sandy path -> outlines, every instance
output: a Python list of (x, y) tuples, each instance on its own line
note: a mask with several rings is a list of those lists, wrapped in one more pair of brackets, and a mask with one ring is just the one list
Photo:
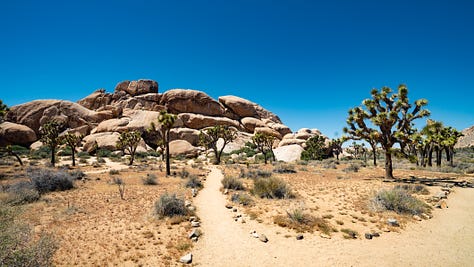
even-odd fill
[[(220, 191), (222, 175), (220, 170), (213, 168), (207, 179), (205, 187), (199, 194), (195, 201), (202, 224), (204, 235), (195, 247), (193, 263), (203, 266), (355, 266), (470, 266), (474, 261), (474, 189), (456, 189), (448, 201), (449, 209), (433, 211), (435, 216), (432, 220), (412, 224), (400, 234), (396, 233), (384, 234), (380, 237), (372, 240), (344, 240), (338, 237), (330, 240), (320, 238), (317, 234), (305, 234), (304, 240), (298, 241), (294, 238), (295, 233), (282, 228), (247, 220), (246, 224), (237, 223), (232, 218), (233, 213), (225, 208), (226, 200)], [(259, 233), (264, 233), (269, 239), (269, 243), (264, 243), (250, 236), (250, 230), (255, 230)], [(291, 233), (289, 238), (284, 236)]]

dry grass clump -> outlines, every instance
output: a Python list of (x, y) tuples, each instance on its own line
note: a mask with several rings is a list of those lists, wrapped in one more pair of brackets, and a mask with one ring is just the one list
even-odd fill
[(156, 185), (158, 184), (157, 177), (155, 174), (152, 174), (148, 173), (142, 180), (144, 185)]
[(269, 178), (259, 178), (254, 181), (254, 186), (252, 192), (253, 194), (258, 196), (261, 198), (278, 199), (289, 198), (293, 198), (294, 196), (290, 188), (287, 183), (283, 180), (279, 178), (275, 177), (271, 177)]
[(315, 230), (319, 230), (321, 232), (329, 235), (333, 230), (331, 226), (325, 219), (321, 218), (317, 218), (309, 214), (305, 213), (300, 209), (294, 209), (290, 211), (287, 211), (287, 216), (279, 215), (274, 217), (274, 223), (282, 227), (286, 227), (295, 230), (299, 232), (304, 232), (308, 231), (311, 232)]
[(295, 166), (293, 165), (278, 163), (274, 166), (273, 171), (274, 173), (287, 174), (296, 173)]
[(73, 180), (74, 182), (74, 177), (69, 173), (59, 170), (59, 171), (41, 168), (27, 168), (27, 175), (30, 179), (31, 182), (40, 194), (56, 191), (63, 191), (71, 189), (74, 187)]
[(190, 175), (186, 183), (186, 187), (190, 188), (194, 188), (199, 189), (203, 187), (202, 183), (199, 178), (195, 175)]
[(343, 237), (346, 239), (356, 239), (358, 235), (359, 235), (357, 231), (347, 228), (344, 228), (342, 229), (341, 230), (342, 234), (343, 232)]
[(14, 205), (19, 205), (34, 202), (40, 199), (40, 195), (38, 191), (31, 182), (27, 181), (22, 181), (17, 183), (16, 183), (6, 187), (5, 191), (7, 194), (5, 201), (6, 203)]
[(231, 200), (236, 203), (240, 204), (244, 206), (249, 206), (253, 204), (254, 202), (251, 196), (245, 193), (235, 193), (231, 196)]
[(416, 185), (404, 184), (400, 184), (402, 185), (397, 185), (393, 188), (404, 190), (410, 193), (413, 193), (423, 195), (429, 195), (430, 193), (426, 186), (422, 185)]
[(231, 176), (226, 176), (221, 180), (222, 184), (225, 189), (240, 190), (244, 190), (244, 187), (242, 181), (235, 177)]
[(272, 172), (264, 170), (259, 169), (253, 170), (255, 169), (250, 169), (246, 171), (242, 168), (241, 170), (240, 168), (240, 178), (250, 178), (254, 179), (257, 178), (261, 178), (270, 177), (272, 174)]
[(161, 195), (159, 200), (155, 202), (155, 210), (156, 214), (160, 217), (170, 217), (179, 216), (183, 215), (183, 216), (188, 214), (188, 211), (185, 206), (185, 201), (182, 199), (177, 197), (176, 194), (171, 194), (165, 193)]
[(382, 190), (378, 192), (371, 202), (372, 205), (375, 210), (387, 210), (394, 211), (400, 214), (410, 214), (414, 215), (416, 214), (427, 213), (430, 211), (430, 207), (422, 201), (414, 197), (406, 190), (399, 187), (395, 187), (389, 190)]

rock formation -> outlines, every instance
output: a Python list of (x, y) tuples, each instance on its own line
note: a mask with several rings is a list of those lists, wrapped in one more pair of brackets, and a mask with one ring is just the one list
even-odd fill
[[(226, 147), (226, 151), (243, 147), (245, 143), (250, 141), (253, 134), (259, 132), (269, 133), (277, 138), (276, 147), (291, 145), (304, 146), (305, 140), (316, 134), (322, 134), (316, 130), (303, 129), (295, 133), (282, 123), (278, 116), (255, 103), (237, 96), (222, 96), (216, 101), (205, 93), (197, 90), (177, 89), (169, 90), (163, 93), (158, 93), (158, 83), (151, 80), (139, 80), (137, 81), (124, 81), (117, 84), (113, 93), (107, 93), (103, 88), (96, 91), (75, 103), (69, 101), (55, 100), (38, 100), (11, 107), (6, 117), (7, 122), (0, 124), (0, 132), (1, 142), (28, 146), (39, 139), (39, 132), (41, 125), (47, 121), (56, 120), (63, 125), (63, 131), (74, 131), (85, 135), (82, 150), (90, 152), (98, 148), (115, 150), (115, 144), (121, 132), (132, 130), (141, 131), (144, 142), (140, 149), (149, 149), (157, 147), (156, 143), (161, 137), (158, 120), (159, 111), (164, 110), (177, 115), (174, 127), (169, 134), (173, 143), (172, 154), (190, 156), (195, 156), (200, 150), (196, 148), (199, 144), (199, 130), (207, 127), (219, 125), (231, 126), (238, 131), (237, 139)], [(292, 146), (281, 151), (289, 151), (293, 154), (301, 149)], [(149, 131), (151, 123), (155, 123), (155, 131)]]
[(458, 140), (458, 142), (455, 147), (457, 148), (470, 147), (474, 147), (474, 126), (470, 126), (472, 127), (467, 128), (462, 131), (463, 136)]

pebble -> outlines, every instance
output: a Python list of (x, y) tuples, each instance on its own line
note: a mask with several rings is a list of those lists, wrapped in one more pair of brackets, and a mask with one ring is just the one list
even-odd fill
[(192, 221), (191, 224), (192, 227), (199, 227), (200, 226), (200, 222), (196, 221)]
[(227, 205), (226, 203), (225, 207), (228, 209), (232, 209), (234, 207), (232, 205), (228, 203)]
[(365, 238), (370, 240), (371, 239), (373, 238), (373, 235), (370, 233), (365, 233)]
[(435, 207), (440, 209), (444, 209), (448, 208), (448, 206), (445, 200), (440, 200), (439, 202), (435, 204)]
[(201, 231), (199, 229), (195, 229), (187, 236), (191, 239), (194, 237), (199, 237), (201, 235)]
[(327, 239), (331, 239), (331, 236), (330, 236), (326, 234), (322, 233), (321, 232), (320, 237)]
[(422, 216), (420, 217), (426, 220), (431, 219), (431, 216), (425, 213), (423, 213), (419, 216)]
[(269, 242), (268, 241), (268, 239), (264, 234), (260, 234), (259, 236), (259, 240), (265, 243)]
[(305, 237), (301, 234), (298, 234), (296, 237), (296, 240), (301, 240)]
[(256, 231), (252, 231), (251, 234), (254, 238), (259, 238), (259, 236), (257, 232)]
[(413, 215), (413, 219), (417, 221), (422, 221), (422, 218), (421, 217), (417, 215)]
[(180, 262), (183, 263), (188, 264), (192, 262), (192, 255), (193, 254), (189, 253), (185, 255), (180, 258)]
[(391, 218), (387, 220), (387, 223), (391, 226), (397, 227), (400, 226), (399, 223), (396, 219), (392, 218)]

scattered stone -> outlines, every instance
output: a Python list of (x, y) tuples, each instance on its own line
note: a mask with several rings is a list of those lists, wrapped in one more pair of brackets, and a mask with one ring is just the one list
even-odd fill
[(387, 220), (387, 223), (391, 226), (398, 227), (400, 226), (398, 221), (396, 219), (392, 218), (391, 218)]
[(190, 190), (192, 190), (192, 196), (195, 197), (197, 196), (197, 191), (198, 193), (197, 189), (194, 188)]
[(193, 216), (191, 216), (190, 218), (189, 216), (189, 221), (192, 222), (197, 221), (197, 217)]
[(445, 200), (440, 200), (439, 202), (435, 204), (435, 207), (440, 209), (444, 209), (448, 208), (448, 206)]
[(370, 233), (365, 233), (365, 238), (370, 240), (371, 239), (373, 238), (373, 235)]
[(183, 263), (188, 264), (192, 262), (192, 253), (189, 253), (185, 255), (180, 258), (180, 262)]
[(422, 216), (420, 217), (426, 220), (431, 219), (431, 216), (425, 213), (423, 213), (419, 216)]
[(185, 207), (189, 207), (193, 204), (188, 200), (186, 200), (185, 203)]
[(422, 221), (422, 218), (421, 217), (417, 215), (413, 215), (413, 219), (417, 221)]
[(194, 242), (197, 242), (198, 241), (198, 237), (194, 237), (190, 239)]
[(442, 191), (449, 193), (451, 192), (451, 189), (446, 187), (441, 188)]
[(328, 234), (321, 233), (320, 236), (321, 238), (330, 239), (331, 239), (331, 236), (327, 235)]
[(200, 222), (196, 221), (192, 221), (191, 224), (192, 227), (199, 227), (200, 226)]
[(233, 212), (237, 212), (238, 211), (237, 208), (233, 208)]
[(224, 195), (227, 195), (229, 193), (228, 189), (225, 189), (224, 191)]
[(268, 241), (268, 239), (264, 234), (260, 234), (259, 236), (259, 240), (265, 243), (269, 242)]
[(197, 238), (201, 235), (201, 231), (198, 229), (194, 229), (188, 236), (191, 240), (193, 237), (197, 237)]
[(244, 218), (240, 218), (240, 222), (243, 224), (246, 223), (246, 222)]
[(228, 203), (224, 206), (228, 209), (232, 209), (234, 207), (230, 204)]
[(377, 232), (373, 232), (375, 233), (372, 233), (372, 237), (379, 237), (380, 235), (381, 234)]
[(254, 238), (259, 238), (259, 236), (257, 232), (256, 231), (252, 231), (251, 234)]
[(299, 234), (296, 236), (296, 240), (302, 240), (304, 238), (303, 234)]
[(191, 206), (187, 207), (189, 211), (194, 212), (192, 211), (196, 211), (196, 208), (194, 206)]
[(440, 199), (446, 199), (447, 197), (447, 193), (443, 191), (442, 192), (438, 192), (435, 196), (435, 198)]
[(384, 232), (390, 232), (390, 229), (386, 227), (382, 228), (384, 229), (380, 229)]

